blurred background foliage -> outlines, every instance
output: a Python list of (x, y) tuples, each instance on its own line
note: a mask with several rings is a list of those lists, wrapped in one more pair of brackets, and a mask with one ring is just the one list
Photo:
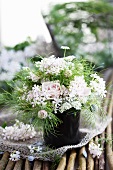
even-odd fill
[(68, 51), (67, 54), (68, 55), (72, 54), (78, 57), (82, 56), (92, 62), (98, 67), (103, 69), (104, 68), (113, 66), (113, 29), (112, 31), (113, 25), (113, 6), (105, 1), (101, 0), (101, 1), (78, 2), (74, 2), (59, 4), (50, 7), (50, 9), (49, 13), (43, 13), (44, 18), (47, 25), (52, 36), (54, 45), (58, 52), (58, 56), (62, 56), (62, 51), (60, 50), (60, 46), (65, 45), (70, 47), (71, 51)]

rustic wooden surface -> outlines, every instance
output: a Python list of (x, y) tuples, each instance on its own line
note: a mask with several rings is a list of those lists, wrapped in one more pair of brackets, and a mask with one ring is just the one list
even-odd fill
[[(27, 159), (25, 160), (22, 159), (16, 162), (13, 162), (9, 160), (10, 153), (6, 152), (2, 155), (0, 155), (0, 170), (113, 170), (113, 144), (112, 140), (113, 136), (112, 137), (113, 131), (113, 120), (108, 126), (104, 132), (102, 134), (97, 136), (93, 139), (92, 140), (96, 142), (97, 141), (100, 139), (101, 139), (101, 146), (102, 146), (106, 149), (104, 149), (102, 154), (99, 159), (95, 158), (93, 159), (88, 150), (88, 146), (89, 144), (77, 150), (74, 149), (64, 154), (59, 163), (55, 166), (52, 165), (54, 164), (50, 162), (46, 162), (38, 160), (34, 160), (33, 162), (29, 162)], [(108, 114), (109, 115), (113, 117), (113, 69), (110, 70), (112, 71), (109, 70), (104, 73), (105, 74), (104, 77), (107, 81), (108, 84), (110, 84), (106, 99), (103, 103), (103, 105)], [(86, 159), (83, 155), (83, 151), (86, 150), (87, 154), (87, 158)], [(103, 139), (107, 138), (107, 142)]]

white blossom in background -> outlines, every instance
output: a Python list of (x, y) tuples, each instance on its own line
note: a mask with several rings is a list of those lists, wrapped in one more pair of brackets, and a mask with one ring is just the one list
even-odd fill
[[(33, 57), (37, 55), (37, 44), (32, 44), (28, 46), (22, 51), (22, 50), (15, 51), (13, 50), (2, 49), (1, 53), (0, 54), (0, 81), (7, 81), (7, 80), (9, 81), (13, 79), (15, 77), (16, 73), (20, 71), (22, 67), (27, 65), (27, 63), (26, 59), (30, 57)], [(32, 75), (31, 75), (32, 77), (34, 76)]]
[(92, 142), (89, 144), (89, 150), (91, 155), (92, 153), (93, 158), (97, 157), (98, 159), (102, 153), (103, 150), (100, 146), (100, 144), (96, 144)]
[(67, 46), (61, 46), (61, 49), (67, 50), (71, 49)]
[(36, 133), (36, 132), (33, 126), (29, 125), (30, 124), (25, 124), (16, 120), (16, 123), (12, 126), (7, 127), (7, 125), (4, 130), (3, 128), (3, 132), (2, 135), (4, 140), (11, 140), (20, 141), (18, 140), (24, 141), (32, 138), (35, 137)]
[(10, 158), (8, 158), (12, 161), (16, 161), (20, 160), (20, 152), (18, 151), (14, 151), (10, 154)]

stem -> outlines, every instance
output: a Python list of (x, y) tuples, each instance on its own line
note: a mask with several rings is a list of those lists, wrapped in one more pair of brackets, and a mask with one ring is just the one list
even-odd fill
[(66, 54), (66, 49), (64, 49), (64, 58)]

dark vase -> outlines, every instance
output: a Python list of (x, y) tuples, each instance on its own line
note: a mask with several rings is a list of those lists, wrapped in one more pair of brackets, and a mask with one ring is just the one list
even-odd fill
[(52, 133), (47, 133), (47, 135), (44, 131), (44, 138), (45, 144), (51, 147), (57, 148), (60, 147), (67, 145), (73, 145), (79, 143), (80, 139), (79, 127), (80, 119), (80, 111), (76, 110), (72, 108), (68, 110), (63, 113), (59, 113), (55, 115), (63, 122), (58, 125), (58, 126), (54, 128), (54, 132)]

